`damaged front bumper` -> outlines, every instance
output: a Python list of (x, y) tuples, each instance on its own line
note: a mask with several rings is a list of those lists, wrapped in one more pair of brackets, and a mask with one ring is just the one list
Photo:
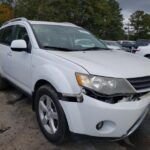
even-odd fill
[[(128, 101), (128, 97), (126, 101), (124, 97), (123, 100), (113, 104), (107, 103), (103, 101), (93, 98), (84, 94), (83, 95), (83, 102), (81, 103), (65, 101), (60, 101), (64, 111), (65, 112), (69, 127), (70, 131), (74, 133), (98, 137), (119, 138), (117, 139), (124, 138), (130, 135), (131, 134), (136, 130), (141, 123), (145, 117), (149, 109), (150, 99), (150, 94), (148, 93), (142, 96), (136, 101)], [(101, 124), (100, 128), (96, 128), (98, 124)]]

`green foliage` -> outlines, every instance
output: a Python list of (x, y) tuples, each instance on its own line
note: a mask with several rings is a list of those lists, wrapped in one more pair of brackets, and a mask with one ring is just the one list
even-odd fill
[(5, 3), (1, 3), (0, 6), (0, 25), (1, 25), (5, 22), (13, 18), (13, 10), (11, 6), (9, 4)]
[(131, 25), (134, 29), (135, 33), (134, 38), (137, 39), (150, 39), (150, 14), (148, 14), (143, 11), (137, 11), (131, 15), (130, 20)]
[(52, 21), (65, 22), (71, 22), (83, 27), (89, 30), (101, 38), (108, 39), (115, 39), (113, 40), (121, 39), (123, 35), (123, 31), (122, 29), (123, 25), (122, 22), (123, 18), (120, 12), (119, 3), (115, 0), (64, 0), (17, 0), (16, 5), (15, 13), (16, 17), (18, 17), (23, 16), (29, 18), (27, 19), (42, 20)]

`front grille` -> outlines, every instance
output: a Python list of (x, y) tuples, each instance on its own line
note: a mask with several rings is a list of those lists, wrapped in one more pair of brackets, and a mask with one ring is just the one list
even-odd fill
[(150, 76), (145, 77), (133, 78), (131, 78), (127, 79), (133, 87), (137, 90), (144, 90), (150, 88)]

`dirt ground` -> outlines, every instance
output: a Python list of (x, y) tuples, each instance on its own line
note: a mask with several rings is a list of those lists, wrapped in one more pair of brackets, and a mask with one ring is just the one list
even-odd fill
[(123, 141), (119, 142), (115, 142), (103, 140), (99, 140), (84, 138), (84, 139), (80, 137), (72, 138), (66, 143), (60, 146), (56, 146), (47, 141), (41, 132), (38, 126), (36, 119), (35, 114), (32, 110), (31, 102), (19, 92), (13, 88), (6, 91), (0, 92), (0, 150), (150, 150), (150, 112), (148, 115), (140, 129), (135, 132), (131, 137)]

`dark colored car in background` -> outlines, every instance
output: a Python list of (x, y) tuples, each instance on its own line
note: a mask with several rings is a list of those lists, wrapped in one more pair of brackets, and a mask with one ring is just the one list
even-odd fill
[(123, 46), (121, 47), (129, 48), (130, 50), (134, 47), (135, 47), (136, 42), (135, 41), (131, 41), (125, 40), (126, 41), (122, 41), (120, 44)]
[(146, 46), (150, 44), (150, 40), (148, 39), (140, 39), (136, 41), (135, 46), (137, 48), (140, 46)]

